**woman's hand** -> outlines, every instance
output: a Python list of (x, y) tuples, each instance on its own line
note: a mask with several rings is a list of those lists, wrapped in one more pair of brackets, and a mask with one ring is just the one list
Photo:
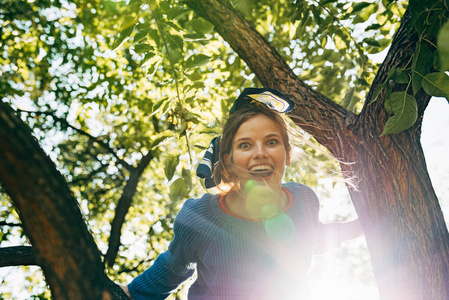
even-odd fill
[(344, 223), (338, 223), (320, 224), (319, 230), (319, 234), (316, 245), (315, 254), (323, 254), (331, 251), (340, 247), (341, 242), (342, 242), (356, 238), (365, 235), (358, 219), (352, 221)]
[(127, 285), (119, 285), (128, 297), (132, 300), (132, 297), (131, 296)]

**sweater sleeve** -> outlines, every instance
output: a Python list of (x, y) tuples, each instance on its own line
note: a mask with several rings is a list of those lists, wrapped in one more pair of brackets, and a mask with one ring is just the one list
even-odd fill
[(128, 286), (131, 295), (133, 300), (150, 299), (154, 300), (165, 299), (183, 282), (192, 276), (195, 270), (196, 265), (195, 244), (195, 234), (188, 222), (192, 213), (191, 207), (191, 203), (195, 199), (191, 199), (186, 201), (183, 207), (178, 214), (174, 223), (174, 237), (169, 246), (168, 250), (157, 257), (152, 266), (134, 279)]

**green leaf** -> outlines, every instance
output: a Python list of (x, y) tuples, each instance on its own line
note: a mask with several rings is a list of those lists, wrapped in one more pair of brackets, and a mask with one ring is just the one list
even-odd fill
[(371, 5), (373, 3), (365, 2), (359, 2), (361, 3), (356, 3), (352, 5), (352, 10), (353, 8), (352, 13), (354, 13), (359, 12), (365, 8)]
[(200, 144), (197, 144), (193, 145), (194, 147), (200, 149), (200, 150), (204, 150), (208, 149), (208, 146), (198, 145)]
[(438, 34), (437, 40), (437, 44), (439, 53), (441, 67), (441, 71), (449, 71), (449, 22), (446, 22), (440, 30)]
[(214, 25), (207, 21), (199, 18), (195, 18), (190, 21), (190, 24), (195, 32), (202, 34), (207, 34), (212, 33), (214, 29)]
[(191, 190), (193, 187), (192, 176), (190, 170), (183, 168), (182, 171), (182, 177), (185, 181), (189, 190)]
[(381, 84), (376, 88), (376, 89), (373, 94), (371, 101), (368, 103), (370, 104), (376, 101), (379, 95), (386, 86), (386, 82), (385, 82)]
[(208, 56), (203, 54), (193, 54), (195, 55), (191, 55), (186, 61), (186, 67), (189, 68), (193, 68), (202, 66), (207, 64), (211, 59), (212, 58)]
[(341, 105), (347, 109), (351, 110), (350, 106), (351, 108), (352, 101), (354, 97), (354, 87), (353, 87), (348, 90), (348, 91), (345, 95), (341, 103)]
[(183, 55), (183, 39), (179, 36), (169, 34), (165, 36), (167, 43), (167, 50), (170, 54), (171, 59), (173, 64), (177, 63), (182, 57)]
[(404, 84), (409, 82), (410, 81), (410, 77), (409, 76), (402, 68), (398, 68), (396, 73), (393, 78), (394, 82), (398, 83), (399, 84)]
[(232, 1), (236, 9), (237, 9), (243, 13), (243, 14), (248, 15), (251, 13), (252, 9), (254, 6), (254, 4), (252, 0), (236, 0)]
[(182, 51), (184, 42), (182, 38), (182, 37), (172, 34), (166, 34), (166, 36), (165, 37), (168, 43), (170, 49), (171, 48), (173, 51), (174, 49)]
[(337, 49), (338, 50), (342, 50), (346, 48), (346, 44), (345, 42), (340, 35), (335, 35), (334, 38), (334, 42)]
[(142, 3), (142, 1), (140, 0), (130, 0), (128, 4), (128, 6), (137, 5), (143, 4)]
[(189, 13), (190, 10), (185, 7), (181, 6), (168, 6), (168, 8), (164, 10), (167, 14), (167, 17), (170, 19), (177, 19)]
[(417, 42), (416, 51), (413, 56), (412, 71), (412, 85), (414, 96), (422, 86), (422, 79), (429, 73), (430, 69), (433, 65), (433, 60), (434, 60), (432, 52), (426, 44), (418, 43)]
[(121, 25), (121, 27), (120, 27), (122, 31), (127, 29), (135, 25), (136, 21), (137, 21), (135, 16), (128, 16), (130, 17), (126, 17), (126, 18)]
[(164, 162), (164, 172), (166, 177), (169, 181), (173, 178), (176, 168), (179, 163), (179, 156), (169, 155), (165, 161)]
[(378, 24), (375, 24), (371, 25), (365, 28), (365, 31), (376, 30), (380, 29), (381, 27), (382, 29), (382, 25)]
[(153, 52), (147, 52), (141, 62), (142, 65), (146, 64), (149, 60), (155, 56), (155, 53)]
[(364, 40), (363, 38), (363, 43), (364, 41), (367, 45), (375, 47), (381, 47), (381, 45), (376, 39), (372, 38), (365, 38)]
[(182, 198), (188, 197), (189, 193), (188, 185), (187, 184), (184, 179), (185, 178), (177, 178), (170, 186), (170, 192), (169, 196), (171, 201), (175, 202)]
[(161, 133), (155, 138), (151, 144), (150, 149), (154, 149), (156, 147), (160, 146), (163, 142), (172, 137), (173, 137), (173, 132), (168, 130)]
[(140, 44), (136, 44), (134, 48), (134, 51), (139, 54), (141, 54), (149, 52), (155, 49), (151, 46), (152, 45), (142, 43)]
[(323, 34), (320, 39), (321, 43), (321, 47), (324, 48), (327, 44), (327, 35)]
[(387, 87), (387, 98), (388, 98), (390, 91), (391, 88), (390, 87), (389, 82), (392, 78), (396, 76), (398, 72), (397, 71), (396, 66), (393, 65), (390, 69), (388, 75), (386, 79), (383, 83), (378, 86), (373, 94), (372, 99), (369, 103), (370, 104), (376, 101), (379, 95), (385, 87), (386, 89)]
[(437, 50), (435, 51), (434, 52), (434, 57), (433, 64), (433, 68), (438, 71), (443, 71), (441, 67), (441, 63), (439, 51)]
[(169, 98), (167, 97), (165, 97), (163, 98), (155, 104), (153, 105), (152, 110), (152, 114), (151, 112), (150, 116), (154, 115), (167, 100), (169, 100)]
[(449, 76), (444, 72), (433, 72), (435, 73), (430, 73), (426, 75), (422, 81), (423, 88), (428, 95), (439, 97), (445, 97), (449, 102)]
[(112, 49), (113, 51), (117, 49), (125, 42), (126, 42), (133, 31), (134, 27), (134, 25), (131, 26), (125, 29), (120, 32), (118, 37), (115, 41), (112, 47)]
[(137, 32), (134, 37), (133, 42), (136, 43), (137, 43), (143, 40), (147, 35), (149, 31), (149, 28), (146, 28), (142, 29), (138, 31)]
[(386, 110), (391, 116), (387, 121), (384, 127), (384, 129), (381, 135), (382, 136), (389, 134), (393, 134), (401, 132), (409, 128), (416, 122), (418, 115), (417, 103), (414, 97), (405, 91), (401, 92), (395, 92), (390, 94), (387, 98), (384, 105)]
[(390, 69), (387, 77), (386, 82), (387, 82), (397, 74), (397, 71), (396, 66), (393, 65)]

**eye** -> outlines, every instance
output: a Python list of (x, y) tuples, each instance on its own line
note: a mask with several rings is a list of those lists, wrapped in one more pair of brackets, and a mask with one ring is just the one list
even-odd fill
[(277, 139), (272, 139), (268, 140), (267, 144), (270, 145), (272, 145), (279, 144), (279, 140)]
[(238, 148), (243, 149), (248, 149), (250, 146), (251, 145), (247, 142), (242, 142), (244, 143), (240, 143), (238, 146)]

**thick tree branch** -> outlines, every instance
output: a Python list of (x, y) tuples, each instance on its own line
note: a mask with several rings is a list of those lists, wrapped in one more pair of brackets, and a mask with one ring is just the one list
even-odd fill
[(18, 223), (13, 223), (2, 221), (0, 222), (0, 226), (4, 226), (17, 227), (23, 227), (22, 224)]
[(12, 247), (4, 247), (0, 248), (0, 267), (18, 266), (23, 265), (38, 265), (34, 254), (31, 246), (14, 246)]
[(141, 176), (145, 169), (149, 164), (154, 157), (150, 150), (142, 159), (138, 165), (132, 173), (131, 171), (130, 177), (123, 191), (123, 193), (119, 201), (117, 206), (115, 215), (111, 225), (111, 232), (109, 240), (109, 246), (106, 254), (104, 259), (105, 263), (109, 266), (113, 265), (119, 249), (120, 244), (121, 230), (127, 214), (131, 205), (133, 197), (136, 191), (137, 185), (139, 181)]

